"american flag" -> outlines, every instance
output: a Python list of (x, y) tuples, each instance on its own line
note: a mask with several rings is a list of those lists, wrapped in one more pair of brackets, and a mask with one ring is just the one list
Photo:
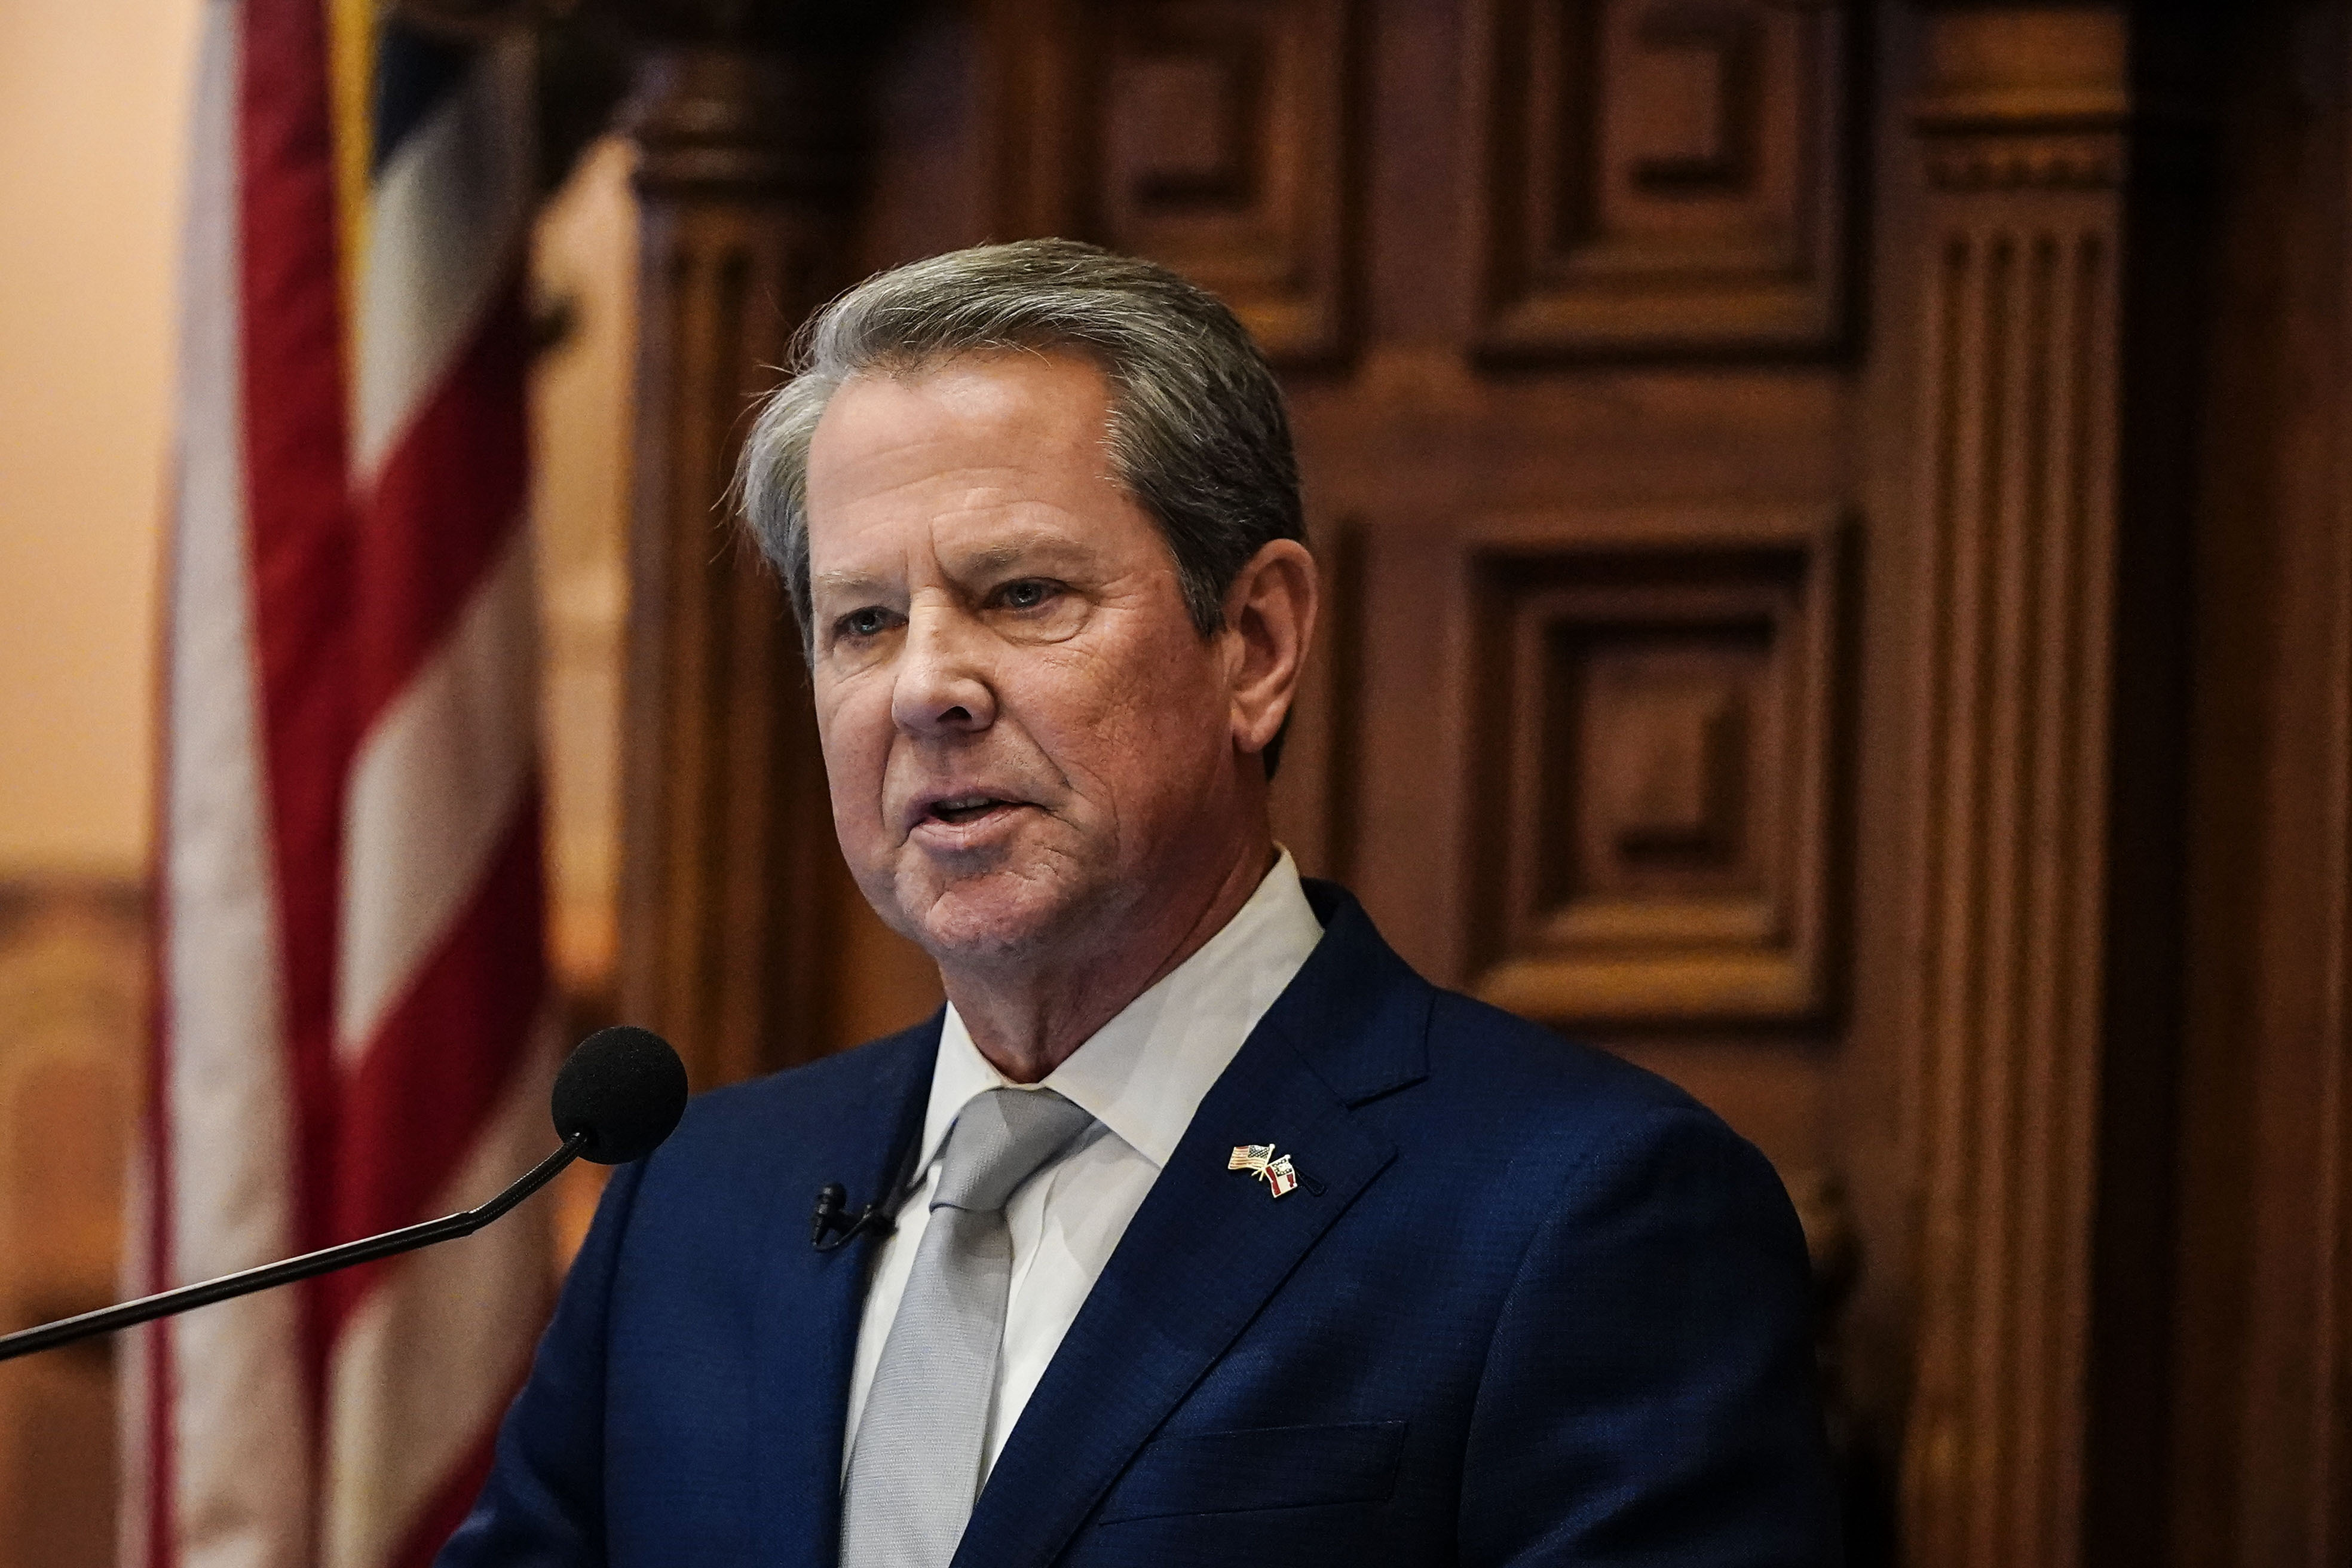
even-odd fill
[[(526, 488), (524, 251), (532, 189), (528, 50), (521, 43), (435, 39), (378, 17), (373, 0), (205, 0), (187, 222), (156, 867), (159, 990), (130, 1284), (142, 1291), (215, 1275), (471, 1205), (546, 1152), (547, 1047)], [(547, 1241), (520, 1215), (467, 1240), (176, 1319), (125, 1343), (123, 1561), (139, 1568), (389, 1568), (426, 1563), (470, 1501), (545, 1308)]]

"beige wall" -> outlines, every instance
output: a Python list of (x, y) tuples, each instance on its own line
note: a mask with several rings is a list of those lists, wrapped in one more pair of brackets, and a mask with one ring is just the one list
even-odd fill
[(541, 301), (560, 302), (569, 331), (534, 366), (534, 520), (541, 576), (551, 949), (561, 980), (572, 994), (602, 991), (614, 963), (619, 804), (617, 791), (623, 638), (627, 594), (625, 550), (636, 226), (628, 148), (615, 138), (593, 145), (541, 212), (533, 266)]
[(11, 0), (0, 5), (0, 875), (51, 871), (136, 872), (144, 854), (152, 733), (149, 685), (173, 328), (179, 198), (197, 0)]
[[(151, 689), (170, 408), (184, 140), (199, 0), (0, 0), (0, 879), (52, 874), (137, 875), (147, 846), (152, 731)], [(538, 368), (538, 507), (550, 665), (548, 727), (556, 953), (570, 979), (608, 964), (615, 805), (611, 782), (624, 581), (620, 558), (634, 231), (624, 149), (604, 143), (545, 216), (539, 247), (541, 289), (568, 301), (573, 331)]]

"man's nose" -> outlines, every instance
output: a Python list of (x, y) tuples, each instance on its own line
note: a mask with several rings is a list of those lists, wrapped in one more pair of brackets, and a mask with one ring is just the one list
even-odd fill
[(920, 603), (911, 607), (893, 693), (893, 721), (906, 733), (922, 736), (944, 736), (984, 730), (995, 721), (995, 699), (982, 659), (982, 629), (955, 606)]

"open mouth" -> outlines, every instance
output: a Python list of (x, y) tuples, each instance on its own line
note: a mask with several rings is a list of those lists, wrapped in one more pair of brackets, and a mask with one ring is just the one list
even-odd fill
[(1019, 803), (991, 796), (973, 795), (935, 802), (927, 813), (927, 818), (952, 825), (961, 825), (977, 820), (998, 809), (1012, 806)]

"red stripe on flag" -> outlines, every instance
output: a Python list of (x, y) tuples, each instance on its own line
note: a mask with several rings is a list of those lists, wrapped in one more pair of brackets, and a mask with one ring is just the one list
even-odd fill
[(367, 521), (358, 550), (358, 580), (366, 586), (358, 607), (363, 657), (353, 700), (362, 726), (372, 725), (442, 644), (520, 524), (528, 487), (529, 437), (525, 396), (529, 327), (518, 282), (500, 291), (461, 355), (453, 363), (386, 457), (366, 502)]
[[(538, 798), (534, 790), (519, 810), (471, 901), (455, 921), (345, 1080), (344, 1141), (333, 1221), (338, 1237), (356, 1237), (420, 1220), (463, 1163), (524, 1060), (546, 984), (541, 933), (541, 852)], [(361, 1268), (321, 1280), (320, 1315), (331, 1341), (364, 1295), (379, 1270)], [(493, 1194), (467, 1194), (469, 1203)]]
[[(298, 1236), (306, 1247), (322, 1244), (328, 1232), (337, 1103), (332, 1039), (341, 801), (355, 735), (349, 699), (352, 516), (347, 489), (346, 398), (324, 9), (316, 0), (245, 0), (237, 114), (240, 180), (242, 401), (266, 767), (285, 977), (287, 1046), (296, 1107)], [(322, 1386), (326, 1342), (313, 1321), (307, 1337), (313, 1403)]]

